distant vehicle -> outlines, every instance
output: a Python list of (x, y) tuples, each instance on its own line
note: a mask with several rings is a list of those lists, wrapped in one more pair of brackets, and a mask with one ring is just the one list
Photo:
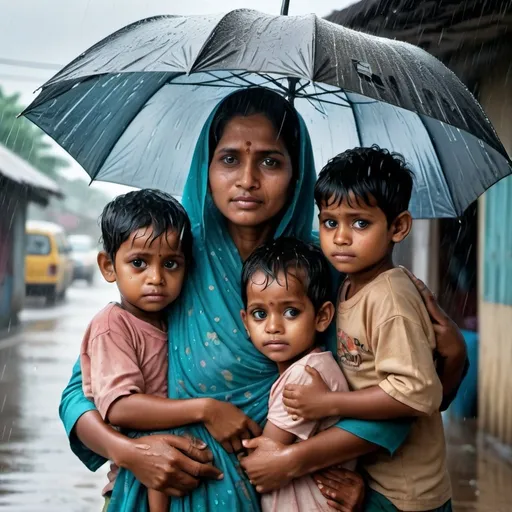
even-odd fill
[(70, 235), (68, 239), (72, 249), (71, 256), (73, 263), (73, 280), (84, 279), (90, 286), (93, 283), (97, 268), (97, 247), (92, 237), (88, 235)]
[(25, 272), (26, 294), (30, 296), (44, 296), (48, 304), (53, 304), (59, 299), (63, 299), (72, 280), (73, 272), (73, 266), (71, 258), (71, 249), (62, 226), (50, 222), (36, 221), (27, 221), (26, 227)]

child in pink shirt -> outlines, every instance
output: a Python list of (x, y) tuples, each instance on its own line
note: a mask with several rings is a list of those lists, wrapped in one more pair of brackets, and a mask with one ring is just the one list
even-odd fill
[[(121, 297), (119, 304), (110, 304), (97, 314), (91, 322), (83, 339), (80, 356), (84, 394), (93, 401), (101, 416), (112, 425), (129, 429), (137, 429), (137, 419), (151, 403), (139, 399), (147, 394), (167, 399), (168, 344), (167, 339), (167, 308), (180, 294), (188, 265), (191, 259), (192, 237), (189, 219), (183, 207), (170, 195), (154, 190), (141, 190), (117, 197), (105, 207), (101, 219), (101, 226), (104, 250), (98, 254), (98, 265), (106, 281), (117, 284)], [(168, 512), (169, 501), (165, 494), (148, 489), (149, 512)]]
[[(330, 285), (331, 277), (327, 261), (319, 249), (292, 238), (282, 237), (259, 248), (245, 261), (242, 276), (242, 296), (245, 309), (240, 313), (251, 341), (260, 352), (277, 364), (280, 375), (270, 391), (268, 416), (263, 435), (283, 444), (290, 444), (307, 439), (335, 424), (339, 418), (327, 418), (316, 422), (290, 416), (283, 405), (283, 390), (287, 384), (307, 384), (312, 380), (307, 368), (315, 368), (332, 391), (348, 391), (348, 385), (340, 368), (330, 352), (321, 351), (317, 343), (317, 337), (327, 329), (334, 315), (334, 306), (330, 300)], [(332, 510), (311, 477), (307, 476), (296, 480), (277, 491), (262, 496), (262, 512), (326, 512)], [(344, 467), (355, 469), (355, 460)]]

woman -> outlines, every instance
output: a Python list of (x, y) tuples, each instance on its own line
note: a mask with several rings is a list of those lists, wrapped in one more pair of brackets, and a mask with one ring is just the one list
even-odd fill
[[(103, 423), (91, 403), (82, 396), (80, 368), (77, 364), (62, 400), (60, 411), (75, 453), (93, 470), (105, 461), (91, 453), (79, 440), (96, 453), (131, 471), (120, 471), (112, 499), (114, 510), (143, 510), (145, 489), (139, 483), (162, 490), (173, 496), (189, 495), (172, 501), (172, 510), (259, 510), (259, 499), (240, 467), (236, 456), (242, 449), (242, 440), (257, 434), (249, 417), (261, 425), (265, 422), (269, 389), (277, 376), (276, 367), (260, 354), (246, 338), (239, 313), (242, 306), (239, 283), (242, 261), (259, 245), (270, 238), (284, 234), (310, 240), (313, 215), (313, 188), (316, 178), (310, 141), (305, 126), (291, 106), (277, 94), (264, 89), (254, 89), (234, 94), (224, 101), (205, 124), (194, 154), (183, 200), (192, 222), (194, 241), (194, 266), (186, 281), (184, 292), (169, 316), (169, 397), (180, 400), (180, 406), (194, 408), (199, 422), (174, 430), (175, 436), (148, 436), (135, 441), (125, 438)], [(300, 452), (287, 451), (281, 476), (285, 479), (340, 463), (382, 447), (394, 451), (407, 436), (409, 422), (344, 422), (325, 432), (330, 438), (330, 454), (316, 453), (313, 439), (300, 444)], [(447, 320), (448, 346), (461, 348), (459, 334)], [(451, 357), (448, 363), (454, 365), (460, 379), (459, 360)], [(206, 443), (211, 453), (203, 445), (186, 439), (187, 434)], [(202, 478), (209, 478), (208, 484), (194, 491)], [(208, 463), (212, 456), (221, 473)]]

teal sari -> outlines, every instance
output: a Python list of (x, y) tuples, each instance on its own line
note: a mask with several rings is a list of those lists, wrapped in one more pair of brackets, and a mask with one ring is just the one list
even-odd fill
[[(191, 219), (194, 239), (194, 266), (186, 281), (182, 294), (169, 315), (169, 397), (175, 399), (208, 397), (231, 402), (261, 425), (265, 424), (269, 391), (278, 374), (276, 366), (258, 352), (247, 338), (239, 313), (242, 308), (240, 292), (241, 259), (226, 228), (224, 220), (214, 205), (208, 190), (208, 136), (213, 112), (202, 132), (197, 144), (183, 198), (183, 203)], [(222, 481), (208, 481), (186, 497), (171, 499), (171, 512), (231, 511), (247, 512), (260, 510), (259, 498), (234, 456), (224, 451), (201, 423), (173, 430), (176, 435), (190, 434), (205, 441), (213, 453), (215, 465), (225, 474)], [(287, 235), (310, 241), (314, 209), (313, 190), (316, 178), (312, 149), (307, 131), (301, 120), (301, 140), (299, 174), (292, 199), (276, 231), (275, 236)], [(60, 412), (74, 451), (92, 470), (100, 466), (103, 460), (85, 448), (71, 432), (80, 415), (95, 407), (81, 394), (81, 377), (79, 365), (75, 365), (73, 376), (63, 395)], [(365, 422), (347, 420), (338, 426), (393, 451), (404, 441), (409, 429), (409, 423)], [(127, 470), (120, 470), (109, 507), (109, 512), (147, 511), (146, 489)]]

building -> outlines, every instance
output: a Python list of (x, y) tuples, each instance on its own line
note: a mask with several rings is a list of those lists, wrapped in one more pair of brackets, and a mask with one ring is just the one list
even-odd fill
[[(326, 19), (354, 29), (418, 45), (440, 59), (456, 73), (475, 95), (487, 113), (507, 151), (512, 155), (512, 5), (512, 1), (444, 0), (418, 2), (413, 0), (363, 0), (341, 11), (335, 11)], [(512, 445), (512, 401), (508, 394), (512, 386), (512, 260), (512, 178), (508, 177), (492, 187), (464, 219), (469, 243), (479, 248), (472, 256), (478, 260), (478, 280), (475, 279), (474, 310), (478, 309), (479, 355), (479, 426), (505, 445)], [(440, 278), (449, 273), (439, 254), (440, 232), (445, 231), (445, 236), (453, 236), (453, 226), (434, 221), (424, 241), (424, 255), (437, 263), (430, 271), (428, 281), (434, 288), (443, 289)], [(463, 270), (469, 268), (470, 264), (463, 262)], [(452, 255), (448, 254), (445, 260), (450, 260)]]
[(0, 331), (7, 329), (12, 325), (16, 324), (18, 314), (22, 308), (25, 295), (25, 226), (28, 204), (35, 203), (45, 206), (52, 196), (62, 197), (61, 191), (56, 183), (38, 171), (28, 163), (0, 144), (0, 291)]

